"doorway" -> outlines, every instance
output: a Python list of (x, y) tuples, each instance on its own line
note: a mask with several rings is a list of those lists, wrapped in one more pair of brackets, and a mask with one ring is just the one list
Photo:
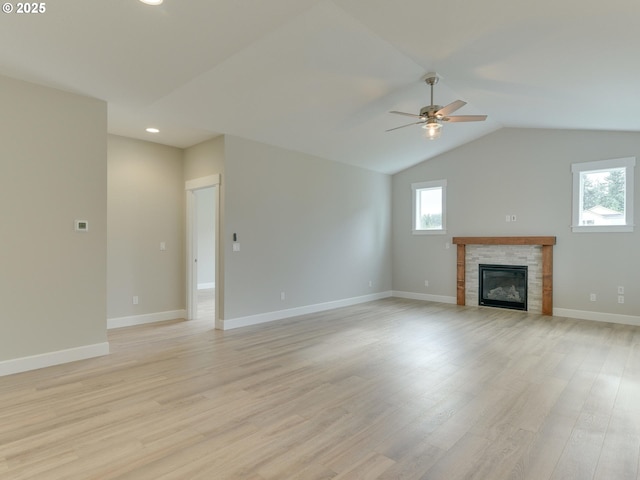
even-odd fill
[(215, 247), (216, 243), (215, 206), (215, 197), (217, 186), (201, 188), (195, 191), (195, 211), (194, 238), (196, 276), (197, 300), (194, 315), (196, 319), (215, 321)]
[(192, 320), (199, 320), (209, 323), (215, 324), (217, 319), (219, 289), (218, 276), (219, 268), (218, 263), (219, 227), (218, 223), (219, 205), (219, 175), (213, 175), (185, 182), (185, 186), (187, 197), (187, 319)]

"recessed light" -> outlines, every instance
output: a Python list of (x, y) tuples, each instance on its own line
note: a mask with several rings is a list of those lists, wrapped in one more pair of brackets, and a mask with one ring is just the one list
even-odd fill
[(150, 128), (146, 128), (146, 131), (150, 133), (159, 133), (159, 129), (152, 127), (148, 127)]
[(163, 0), (139, 0), (143, 3), (150, 5), (159, 5), (163, 3)]

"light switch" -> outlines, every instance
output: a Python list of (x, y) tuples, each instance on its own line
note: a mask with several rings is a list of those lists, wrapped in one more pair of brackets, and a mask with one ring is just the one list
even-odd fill
[(235, 252), (239, 252), (240, 250), (240, 246), (239, 242), (234, 242), (233, 245), (233, 251)]
[(160, 242), (160, 250), (162, 251), (166, 251), (166, 242), (162, 241), (164, 242)]

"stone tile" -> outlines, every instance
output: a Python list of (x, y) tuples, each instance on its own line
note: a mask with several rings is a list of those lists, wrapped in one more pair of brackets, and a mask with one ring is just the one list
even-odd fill
[(466, 285), (465, 299), (466, 305), (473, 306), (478, 305), (479, 299), (479, 264), (518, 265), (526, 265), (528, 269), (528, 312), (538, 314), (542, 313), (542, 247), (538, 245), (466, 245), (465, 269)]

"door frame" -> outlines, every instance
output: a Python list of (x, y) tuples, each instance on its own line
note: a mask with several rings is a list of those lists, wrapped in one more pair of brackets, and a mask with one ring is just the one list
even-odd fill
[(195, 191), (205, 188), (216, 187), (215, 194), (215, 206), (214, 210), (215, 220), (215, 316), (215, 325), (218, 326), (220, 317), (220, 293), (221, 289), (220, 260), (220, 173), (185, 181), (186, 205), (186, 291), (187, 320), (197, 318), (197, 270), (196, 266), (197, 254), (196, 244), (197, 240), (195, 214), (196, 202)]

